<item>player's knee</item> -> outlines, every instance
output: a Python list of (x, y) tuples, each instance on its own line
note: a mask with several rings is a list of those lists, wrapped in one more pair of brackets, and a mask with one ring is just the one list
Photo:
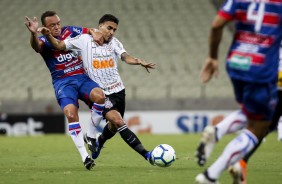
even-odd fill
[(123, 119), (121, 118), (116, 118), (111, 121), (111, 122), (113, 126), (113, 128), (114, 126), (116, 130), (117, 129), (121, 127), (125, 124)]
[(78, 120), (78, 115), (75, 111), (69, 110), (65, 110), (64, 113), (66, 117), (68, 120), (68, 122), (77, 122)]
[(76, 113), (68, 112), (70, 113), (65, 113), (65, 115), (68, 120), (68, 122), (77, 122), (78, 120), (78, 115)]
[(102, 104), (106, 103), (105, 102), (105, 95), (102, 89), (100, 88), (94, 88), (91, 92), (90, 97), (91, 101), (95, 103)]
[(63, 109), (65, 115), (68, 120), (68, 122), (78, 122), (79, 119), (78, 116), (77, 108), (75, 106), (71, 105), (67, 105), (64, 109), (64, 111)]

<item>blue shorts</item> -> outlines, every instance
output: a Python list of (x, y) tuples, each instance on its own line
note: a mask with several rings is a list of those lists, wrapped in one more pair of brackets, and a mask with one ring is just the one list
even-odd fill
[(262, 84), (246, 82), (239, 80), (232, 79), (233, 86), (236, 99), (242, 106), (242, 109), (248, 118), (254, 120), (271, 121), (277, 104), (278, 99), (277, 94), (277, 87), (276, 83), (266, 83)]
[(62, 110), (65, 106), (69, 104), (73, 104), (77, 107), (79, 107), (78, 102), (78, 98), (86, 103), (90, 102), (89, 98), (91, 90), (96, 87), (100, 88), (100, 86), (86, 75), (74, 75), (76, 76), (72, 76), (61, 79), (55, 82), (54, 82), (53, 86), (55, 91), (55, 95), (58, 102)]

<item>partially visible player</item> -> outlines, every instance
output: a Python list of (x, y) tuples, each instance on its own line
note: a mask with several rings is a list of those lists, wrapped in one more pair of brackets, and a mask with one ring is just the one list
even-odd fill
[(148, 63), (144, 60), (136, 58), (128, 54), (121, 43), (114, 35), (117, 29), (119, 21), (114, 15), (106, 14), (99, 19), (99, 31), (103, 34), (104, 44), (100, 46), (94, 42), (90, 35), (82, 35), (71, 39), (67, 39), (63, 41), (56, 40), (50, 33), (48, 29), (42, 27), (42, 32), (53, 45), (56, 49), (63, 50), (80, 50), (83, 58), (84, 66), (89, 77), (100, 85), (104, 90), (107, 97), (105, 105), (104, 116), (109, 123), (104, 128), (102, 135), (96, 140), (87, 136), (89, 147), (92, 152), (92, 158), (97, 158), (101, 149), (106, 141), (114, 136), (118, 132), (119, 132), (124, 141), (133, 149), (141, 155), (152, 164), (151, 157), (151, 152), (146, 150), (138, 138), (126, 125), (123, 119), (125, 108), (125, 88), (118, 72), (118, 63), (120, 59), (128, 64), (135, 65), (141, 65), (148, 71), (155, 68), (155, 64), (151, 63)]
[[(37, 28), (38, 30), (38, 22), (35, 16), (33, 20), (26, 16), (26, 20), (25, 24), (31, 33), (31, 37), (30, 42), (32, 47), (36, 52), (40, 53), (50, 71), (57, 101), (68, 120), (69, 126), (69, 133), (80, 154), (85, 167), (89, 170), (95, 165), (94, 160), (91, 159), (84, 145), (83, 135), (81, 131), (78, 114), (78, 99), (88, 102), (91, 101), (94, 109), (93, 118), (98, 121), (102, 118), (101, 112), (105, 102), (105, 96), (102, 89), (100, 88), (98, 84), (91, 80), (85, 73), (83, 66), (82, 61), (78, 56), (77, 52), (67, 51), (59, 51), (54, 49), (45, 36), (38, 37)], [(88, 28), (69, 26), (62, 27), (59, 16), (53, 11), (47, 11), (42, 14), (41, 19), (42, 25), (48, 28), (53, 36), (61, 40), (68, 38), (74, 37), (83, 33), (87, 33), (89, 32)], [(101, 45), (102, 39), (98, 33), (96, 39)]]
[[(203, 131), (201, 141), (196, 151), (196, 155), (197, 161), (200, 166), (204, 165), (212, 152), (215, 145), (224, 135), (234, 133), (245, 128), (247, 120), (245, 114), (241, 111), (235, 111), (229, 115), (224, 119), (220, 122), (214, 126), (212, 125), (207, 126)], [(280, 58), (278, 76), (278, 84), (277, 82), (278, 90), (278, 103), (276, 107), (275, 112), (271, 124), (269, 128), (269, 133), (276, 129), (278, 123), (278, 139), (280, 142), (282, 139), (282, 127), (279, 127), (282, 123), (282, 117), (281, 119), (282, 113), (282, 43), (280, 49)], [(248, 161), (251, 156), (256, 150), (260, 146), (261, 142), (259, 142), (257, 146), (247, 155), (241, 160), (232, 166), (228, 170), (232, 175), (234, 179), (234, 183), (242, 182), (242, 183), (246, 182), (246, 170)]]
[(277, 101), (277, 74), (279, 58), (279, 47), (282, 37), (282, 0), (277, 1), (269, 0), (250, 0), (246, 1), (236, 0), (227, 0), (215, 18), (212, 25), (210, 36), (210, 44), (209, 57), (206, 61), (201, 75), (203, 83), (209, 81), (213, 75), (217, 76), (218, 70), (218, 50), (224, 27), (229, 21), (236, 20), (236, 31), (228, 54), (226, 63), (227, 71), (232, 82), (236, 98), (241, 107), (241, 111), (247, 116), (247, 128), (228, 144), (222, 154), (207, 170), (200, 174), (195, 179), (196, 183), (202, 184), (209, 183), (216, 183), (222, 172), (230, 166), (233, 165), (252, 151), (255, 146), (261, 141), (268, 131), (269, 126), (272, 119)]
[(282, 114), (282, 46), (281, 44), (280, 53), (280, 61), (279, 65), (278, 82), (278, 95), (279, 101), (278, 105), (276, 109), (277, 109), (276, 116), (274, 116), (278, 119), (276, 119), (278, 123), (277, 131), (278, 135), (278, 141), (282, 141), (282, 116), (281, 118)]

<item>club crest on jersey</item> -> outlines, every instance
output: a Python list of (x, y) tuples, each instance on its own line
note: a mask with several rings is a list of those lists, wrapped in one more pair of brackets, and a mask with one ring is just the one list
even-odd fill
[(113, 105), (109, 98), (106, 98), (105, 103), (105, 108), (109, 109), (113, 107)]
[(111, 44), (107, 44), (105, 47), (107, 50), (111, 52), (112, 50), (113, 52), (113, 48)]

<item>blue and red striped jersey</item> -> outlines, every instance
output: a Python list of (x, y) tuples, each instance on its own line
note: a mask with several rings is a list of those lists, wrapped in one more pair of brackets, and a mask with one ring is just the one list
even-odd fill
[(279, 48), (282, 37), (282, 0), (227, 0), (218, 13), (218, 15), (226, 19), (235, 21), (235, 26), (236, 30), (227, 58), (226, 66), (228, 74), (232, 78), (257, 83), (262, 83), (273, 82), (277, 80), (277, 75), (279, 59)]
[[(41, 36), (38, 38), (44, 42), (43, 50), (40, 53), (44, 60), (51, 74), (53, 83), (59, 79), (69, 76), (84, 74), (85, 72), (84, 70), (82, 61), (76, 52), (72, 51), (61, 51), (55, 50), (51, 44), (48, 41), (45, 36)], [(71, 26), (67, 26), (62, 28), (61, 36), (56, 38), (60, 40), (64, 40), (67, 38), (72, 38), (84, 33), (87, 33), (87, 28)]]

